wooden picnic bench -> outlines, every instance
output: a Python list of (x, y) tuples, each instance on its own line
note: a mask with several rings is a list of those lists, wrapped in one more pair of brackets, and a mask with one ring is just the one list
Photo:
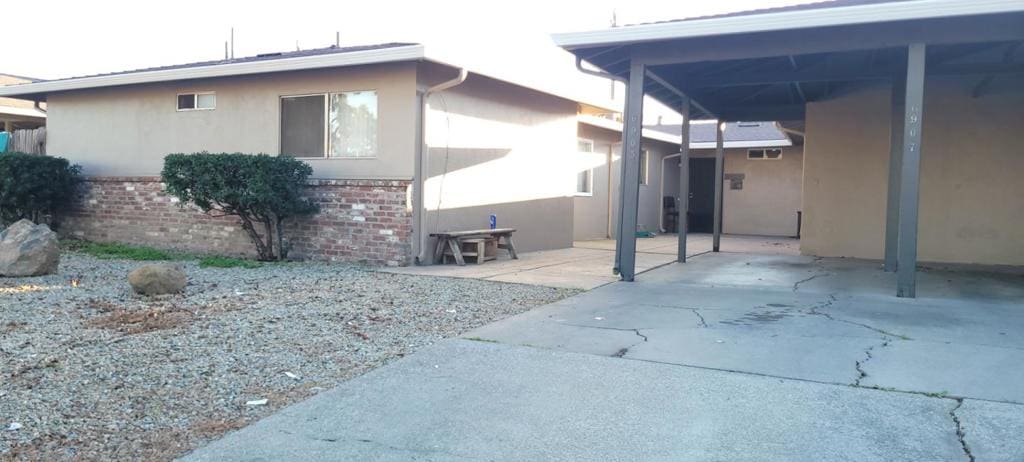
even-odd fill
[[(496, 258), (494, 249), (490, 255), (487, 250), (489, 244), (495, 249), (503, 249), (507, 251), (511, 259), (518, 259), (511, 235), (517, 230), (513, 228), (500, 228), (496, 229), (484, 229), (460, 231), (448, 231), (429, 234), (437, 239), (434, 255), (434, 263), (442, 263), (446, 253), (446, 247), (459, 266), (465, 266), (465, 256), (474, 256), (478, 264)], [(462, 246), (466, 244), (473, 246), (473, 250), (465, 250)]]

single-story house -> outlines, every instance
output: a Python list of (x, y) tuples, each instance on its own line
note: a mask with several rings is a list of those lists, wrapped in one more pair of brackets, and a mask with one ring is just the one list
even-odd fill
[[(14, 98), (0, 97), (0, 130), (10, 133), (17, 129), (34, 129), (46, 125), (46, 119), (45, 104)], [(0, 73), (0, 86), (18, 85), (39, 80), (32, 78)]]
[(294, 224), (287, 233), (294, 257), (401, 265), (430, 262), (433, 232), (486, 228), (493, 213), (500, 226), (516, 227), (516, 250), (525, 251), (572, 246), (579, 115), (614, 113), (617, 109), (550, 90), (523, 86), (431, 58), (420, 44), (393, 43), (371, 46), (315, 49), (31, 83), (0, 88), (0, 95), (48, 104), (49, 152), (81, 165), (89, 186), (78, 208), (60, 223), (62, 233), (91, 240), (122, 242), (227, 254), (252, 254), (251, 246), (234, 219), (208, 217), (165, 196), (159, 176), (165, 154), (180, 152), (244, 152), (297, 156), (314, 167), (308, 193), (321, 207), (321, 214)]
[[(0, 97), (0, 153), (13, 151), (40, 154), (45, 154), (45, 130), (46, 118), (45, 103)], [(31, 82), (39, 79), (0, 73), (0, 86), (14, 85)]]
[[(732, 179), (724, 194), (723, 233), (769, 236), (797, 236), (799, 232), (803, 160), (800, 136), (791, 136), (771, 122), (729, 123), (724, 133), (726, 177)], [(574, 236), (576, 240), (615, 238), (619, 206), (619, 184), (621, 180), (622, 124), (609, 118), (580, 115), (579, 150), (589, 158), (577, 178), (577, 194), (574, 200)], [(662, 124), (644, 126), (643, 132), (637, 229), (657, 233), (676, 233), (678, 229), (681, 124)], [(715, 143), (714, 123), (692, 123), (690, 127), (690, 192), (687, 217), (690, 232), (711, 233), (712, 229), (714, 188), (712, 180)]]
[[(556, 35), (554, 41), (591, 66), (585, 70), (627, 82), (624, 180), (622, 226), (628, 228), (638, 203), (633, 187), (639, 180), (643, 95), (650, 96), (688, 116), (685, 121), (705, 119), (728, 121), (775, 120), (804, 134), (801, 251), (808, 255), (884, 260), (885, 269), (897, 272), (897, 295), (915, 297), (917, 261), (973, 264), (1024, 265), (1024, 163), (1021, 151), (1024, 117), (1024, 2), (1017, 0), (838, 0), (827, 2)], [(635, 276), (635, 240), (630, 236), (619, 236), (616, 267), (627, 281)], [(718, 154), (713, 181), (719, 192), (726, 183)]]

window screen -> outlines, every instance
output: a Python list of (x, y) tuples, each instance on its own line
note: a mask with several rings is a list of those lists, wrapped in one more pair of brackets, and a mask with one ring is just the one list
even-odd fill
[(181, 94), (177, 96), (177, 109), (180, 110), (195, 109), (195, 94)]
[(204, 93), (200, 94), (196, 94), (195, 107), (199, 109), (214, 109), (216, 105), (216, 95), (213, 93)]
[(281, 154), (296, 157), (323, 157), (325, 153), (325, 113), (326, 95), (313, 95), (311, 96), (285, 97), (281, 99)]
[(782, 159), (782, 149), (752, 149), (748, 151), (747, 158), (751, 160), (763, 160), (768, 159), (773, 160)]

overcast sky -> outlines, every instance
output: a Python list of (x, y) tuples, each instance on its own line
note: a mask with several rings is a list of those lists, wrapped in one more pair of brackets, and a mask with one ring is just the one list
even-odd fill
[(552, 44), (550, 33), (608, 28), (614, 11), (619, 25), (665, 20), (809, 2), (805, 0), (582, 0), (444, 1), (340, 0), (319, 2), (303, 0), (253, 1), (182, 0), (174, 1), (37, 0), (23, 13), (5, 19), (3, 29), (8, 42), (0, 72), (45, 79), (57, 78), (222, 58), (231, 27), (235, 27), (235, 55), (239, 57), (260, 53), (329, 46), (340, 31), (342, 46), (401, 41), (425, 43), (429, 55), (445, 56), (459, 65), (525, 83), (543, 81), (606, 97), (608, 85), (575, 73), (572, 57)]

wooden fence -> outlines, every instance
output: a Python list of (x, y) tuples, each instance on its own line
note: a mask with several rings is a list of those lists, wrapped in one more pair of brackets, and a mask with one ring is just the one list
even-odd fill
[(13, 131), (7, 147), (7, 152), (20, 152), (34, 154), (46, 154), (46, 127), (40, 127), (35, 129), (21, 129)]

